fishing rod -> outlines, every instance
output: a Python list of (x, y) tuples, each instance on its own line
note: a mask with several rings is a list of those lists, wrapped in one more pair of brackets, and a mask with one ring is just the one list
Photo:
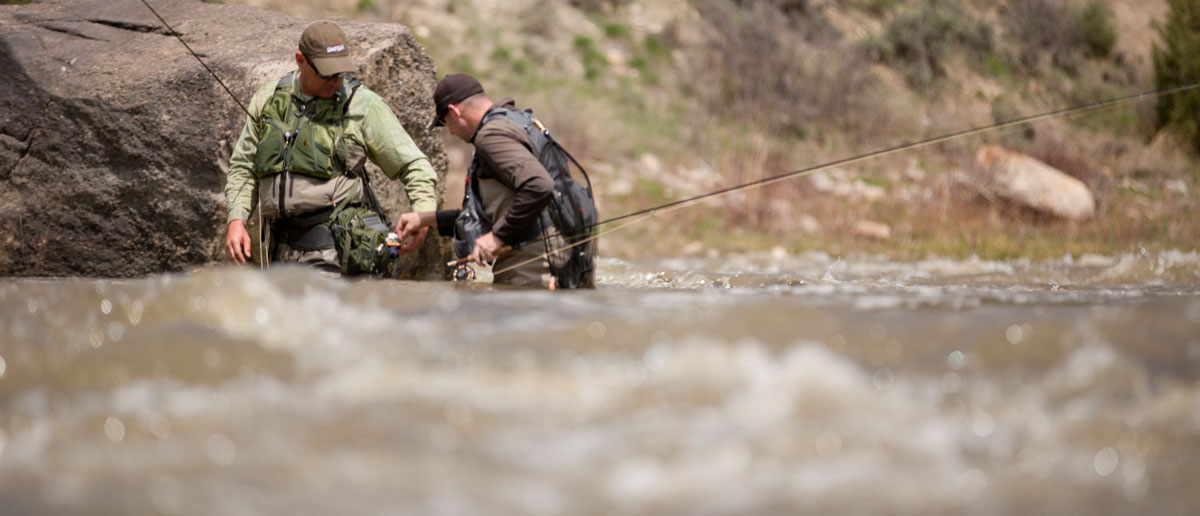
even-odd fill
[(252, 119), (257, 120), (257, 118), (252, 115), (247, 108), (230, 89), (203, 60), (183, 39), (179, 32), (175, 31), (151, 5), (145, 0), (140, 0), (158, 19), (168, 30), (169, 34), (175, 37), (187, 50), (206, 70), (222, 87), (247, 116)]
[[(593, 241), (604, 235), (611, 234), (660, 214), (671, 212), (701, 201), (805, 176), (825, 169), (855, 164), (872, 159), (926, 147), (958, 139), (1011, 128), (1055, 117), (1083, 115), (1185, 92), (1200, 87), (1200, 82), (1188, 85), (1151, 92), (1146, 92), (1075, 107), (1065, 108), (947, 134), (833, 161), (728, 187), (691, 197), (666, 203), (597, 222), (574, 237), (588, 235), (584, 238), (557, 249), (547, 251), (540, 255), (493, 272), (493, 274), (500, 274), (549, 257), (553, 255)], [(593, 231), (601, 226), (629, 219), (633, 220), (605, 231)], [(539, 240), (546, 240), (550, 237), (539, 237), (512, 246), (517, 247)]]
[[(145, 0), (140, 0), (167, 29), (169, 34), (175, 37), (184, 47), (204, 68), (209, 74), (226, 92), (248, 117), (248, 118), (259, 124), (259, 119), (250, 113), (250, 111), (198, 54), (184, 41), (180, 33), (172, 28), (170, 24)], [(261, 197), (259, 197), (257, 210), (259, 227), (258, 236), (260, 255), (259, 265), (261, 270), (269, 269), (269, 260), (262, 257), (265, 237), (264, 232), (266, 227), (263, 221), (261, 202)]]

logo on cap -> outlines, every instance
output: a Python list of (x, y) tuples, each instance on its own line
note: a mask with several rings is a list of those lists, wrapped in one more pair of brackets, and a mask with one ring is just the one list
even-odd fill
[(344, 51), (345, 49), (344, 45), (340, 43), (336, 44), (337, 45), (327, 47), (326, 53), (331, 53)]

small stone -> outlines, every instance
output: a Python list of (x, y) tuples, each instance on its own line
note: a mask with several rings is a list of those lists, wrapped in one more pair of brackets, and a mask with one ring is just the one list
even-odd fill
[(853, 229), (854, 236), (856, 236), (881, 240), (887, 240), (891, 238), (891, 229), (889, 225), (873, 221), (863, 220), (856, 223)]

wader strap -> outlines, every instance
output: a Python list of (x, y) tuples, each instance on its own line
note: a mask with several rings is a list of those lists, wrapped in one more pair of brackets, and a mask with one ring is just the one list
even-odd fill
[[(351, 177), (355, 177), (359, 178), (361, 183), (363, 196), (369, 208), (378, 214), (383, 224), (390, 228), (391, 224), (384, 211), (375, 194), (369, 178), (369, 174), (365, 168), (366, 157), (362, 157), (359, 161), (347, 174)], [(335, 212), (341, 211), (346, 205), (349, 205), (349, 200), (354, 198), (354, 195), (348, 195), (344, 205), (335, 208)]]
[(361, 84), (355, 79), (351, 78), (352, 84), (349, 94), (346, 100), (343, 105), (342, 114), (343, 119), (347, 115), (353, 98), (358, 89)]

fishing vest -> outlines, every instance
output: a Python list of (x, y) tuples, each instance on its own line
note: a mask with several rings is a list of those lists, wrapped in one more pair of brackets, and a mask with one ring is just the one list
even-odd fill
[(253, 174), (259, 179), (283, 172), (297, 173), (320, 179), (329, 179), (346, 172), (348, 153), (344, 121), (351, 101), (360, 84), (355, 78), (347, 76), (338, 92), (330, 99), (312, 98), (306, 101), (293, 94), (293, 72), (278, 81), (273, 94), (264, 106), (259, 123), (260, 138), (254, 160)]
[[(587, 240), (594, 234), (597, 217), (590, 180), (582, 166), (564, 149), (530, 110), (515, 110), (500, 106), (489, 111), (480, 122), (480, 128), (494, 120), (504, 118), (523, 130), (533, 145), (533, 153), (552, 178), (554, 187), (551, 200), (526, 238), (520, 242), (510, 243), (514, 248), (539, 240), (544, 240), (551, 274), (555, 277), (557, 288), (589, 288), (594, 286), (595, 252), (595, 240)], [(456, 255), (461, 258), (471, 255), (476, 239), (492, 230), (492, 222), (485, 209), (485, 204), (480, 196), (479, 175), (483, 165), (480, 157), (475, 155), (468, 170), (462, 210), (456, 218), (453, 244)], [(573, 179), (568, 164), (573, 162), (587, 182), (586, 187)]]

